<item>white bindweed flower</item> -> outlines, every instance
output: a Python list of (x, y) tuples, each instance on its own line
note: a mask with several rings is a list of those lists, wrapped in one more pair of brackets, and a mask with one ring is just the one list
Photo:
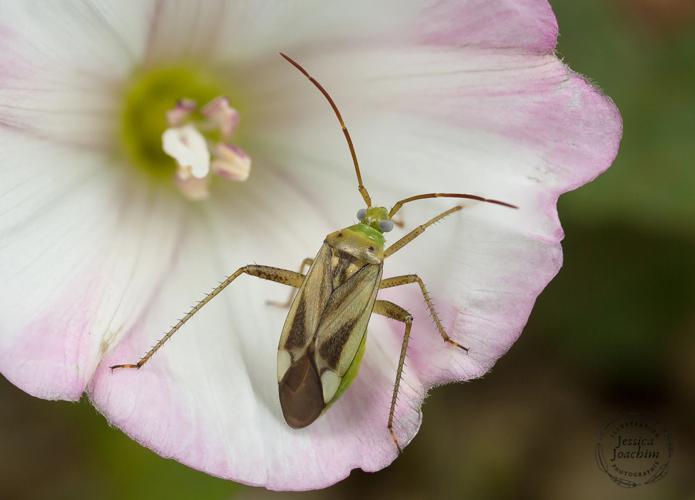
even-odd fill
[[(555, 57), (557, 25), (547, 0), (250, 1), (74, 1), (52, 2), (0, 0), (0, 372), (32, 396), (77, 401), (84, 392), (111, 423), (158, 453), (214, 475), (274, 489), (309, 489), (333, 484), (357, 467), (373, 472), (393, 462), (397, 453), (386, 426), (403, 325), (374, 316), (359, 377), (341, 399), (307, 429), (291, 429), (283, 419), (278, 399), (276, 351), (285, 311), (266, 306), (266, 299), (283, 300), (289, 291), (279, 285), (242, 277), (196, 315), (142, 370), (110, 372), (109, 365), (137, 360), (182, 313), (223, 277), (251, 261), (294, 270), (304, 257), (313, 256), (327, 233), (352, 223), (355, 211), (363, 206), (340, 129), (321, 95), (277, 54), (283, 50), (303, 63), (331, 92), (351, 128), (366, 183), (378, 206), (415, 194), (440, 191), (473, 193), (515, 203), (518, 211), (472, 202), (385, 262), (385, 276), (416, 273), (425, 279), (447, 330), (471, 352), (452, 349), (437, 335), (416, 285), (385, 291), (384, 296), (411, 310), (415, 319), (394, 427), (404, 445), (420, 428), (422, 400), (432, 386), (481, 377), (518, 338), (539, 293), (560, 268), (562, 230), (555, 210), (558, 196), (595, 178), (610, 165), (618, 149), (622, 121), (612, 102)], [(455, 202), (434, 199), (409, 205), (400, 212), (411, 229)]]

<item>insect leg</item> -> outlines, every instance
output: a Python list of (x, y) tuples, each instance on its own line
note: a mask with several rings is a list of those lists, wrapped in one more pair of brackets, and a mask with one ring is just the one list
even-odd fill
[[(291, 304), (296, 292), (295, 290), (291, 290), (288, 298), (286, 302), (270, 301), (269, 299), (265, 304), (281, 308), (288, 308)], [(305, 268), (307, 269), (311, 266), (313, 262), (313, 258), (305, 258), (302, 262), (299, 269), (299, 273), (303, 275), (305, 274)]]
[(444, 341), (461, 349), (468, 352), (468, 348), (465, 347), (452, 339), (448, 334), (443, 326), (429, 294), (422, 279), (417, 274), (412, 274), (383, 279), (380, 285), (380, 289), (384, 289), (413, 283), (417, 283), (419, 286), (430, 313), (431, 317)]
[(374, 313), (405, 323), (405, 331), (402, 344), (392, 396), (387, 426), (392, 439), (396, 446), (399, 453), (402, 451), (393, 427), (394, 418), (398, 392), (402, 376), (413, 319), (412, 315), (406, 310), (399, 306), (391, 302), (382, 300), (377, 300), (374, 306), (373, 313)]
[(387, 248), (384, 252), (384, 258), (386, 258), (394, 253), (409, 243), (414, 239), (425, 231), (428, 227), (449, 215), (462, 209), (462, 204), (449, 209), (417, 227)]
[(257, 265), (249, 265), (240, 268), (224, 280), (201, 300), (196, 304), (136, 363), (130, 364), (122, 364), (111, 366), (110, 369), (125, 368), (132, 368), (139, 369), (194, 315), (233, 281), (242, 274), (246, 274), (297, 288), (300, 287), (304, 279), (304, 275), (296, 272), (267, 266)]

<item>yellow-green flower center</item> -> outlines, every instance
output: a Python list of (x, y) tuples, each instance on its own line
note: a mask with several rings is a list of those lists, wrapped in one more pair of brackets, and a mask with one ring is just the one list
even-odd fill
[(162, 150), (162, 134), (169, 126), (167, 122), (167, 112), (176, 106), (177, 102), (183, 98), (191, 99), (200, 103), (206, 103), (221, 95), (228, 94), (221, 81), (213, 75), (197, 68), (185, 66), (149, 69), (135, 73), (124, 93), (120, 129), (120, 140), (123, 152), (131, 164), (153, 175), (170, 177), (176, 169), (176, 163)]

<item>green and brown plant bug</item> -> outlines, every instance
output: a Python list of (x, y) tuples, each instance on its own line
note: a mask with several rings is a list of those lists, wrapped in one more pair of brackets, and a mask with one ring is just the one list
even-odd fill
[(340, 123), (352, 157), (360, 193), (367, 207), (357, 212), (358, 223), (328, 234), (316, 256), (303, 261), (298, 272), (261, 265), (248, 265), (239, 269), (224, 280), (174, 325), (137, 363), (116, 365), (110, 368), (141, 368), (187, 321), (238, 277), (245, 274), (280, 283), (298, 289), (295, 296), (292, 292), (287, 303), (277, 305), (290, 308), (279, 341), (277, 360), (277, 375), (280, 405), (287, 424), (295, 429), (309, 426), (340, 397), (357, 375), (366, 344), (366, 333), (370, 317), (374, 313), (404, 323), (405, 329), (392, 395), (387, 427), (399, 453), (401, 449), (393, 428), (394, 413), (413, 320), (412, 315), (397, 304), (376, 298), (379, 290), (414, 283), (418, 285), (437, 329), (445, 343), (465, 351), (469, 350), (450, 337), (441, 322), (422, 279), (416, 274), (405, 275), (382, 279), (383, 261), (421, 234), (430, 226), (464, 207), (459, 205), (444, 211), (416, 228), (386, 248), (384, 234), (392, 230), (394, 216), (404, 204), (418, 200), (443, 197), (469, 199), (514, 208), (512, 204), (475, 195), (458, 193), (428, 193), (408, 197), (396, 202), (390, 210), (374, 206), (363, 182), (353, 142), (339, 110), (329, 93), (300, 65), (285, 54), (280, 54), (311, 81), (328, 101)]

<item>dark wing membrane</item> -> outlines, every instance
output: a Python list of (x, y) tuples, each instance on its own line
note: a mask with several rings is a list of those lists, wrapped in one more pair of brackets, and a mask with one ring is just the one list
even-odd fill
[(339, 378), (343, 376), (352, 363), (366, 330), (376, 297), (383, 266), (370, 264), (364, 266), (333, 291), (320, 318), (316, 339), (314, 358), (318, 374), (323, 377), (326, 371), (330, 370)]
[(306, 352), (288, 368), (279, 385), (279, 397), (282, 410), (286, 422), (293, 428), (302, 428), (313, 422), (321, 413), (325, 406), (321, 381), (313, 364), (310, 353)]

